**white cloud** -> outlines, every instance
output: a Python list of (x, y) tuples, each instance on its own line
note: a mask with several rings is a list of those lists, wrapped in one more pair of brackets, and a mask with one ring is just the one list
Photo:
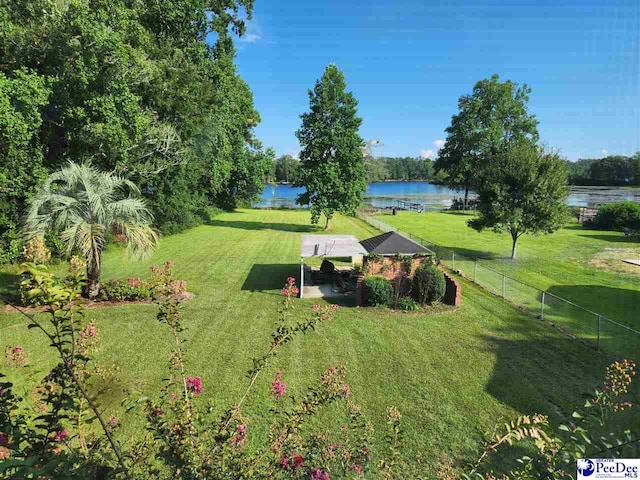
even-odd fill
[(436, 156), (438, 151), (444, 146), (445, 142), (446, 141), (442, 140), (438, 139), (433, 142), (433, 147), (435, 148), (430, 149), (426, 149), (420, 150), (420, 156), (423, 158), (428, 158), (432, 159)]
[(254, 43), (263, 38), (259, 35), (255, 34), (246, 34), (238, 39), (242, 42), (249, 43)]
[(601, 152), (601, 154), (606, 156), (609, 153), (607, 149), (602, 149)]

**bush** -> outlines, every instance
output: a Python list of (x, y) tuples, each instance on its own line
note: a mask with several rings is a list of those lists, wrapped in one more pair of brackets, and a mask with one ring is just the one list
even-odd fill
[(398, 309), (408, 311), (415, 311), (419, 309), (420, 307), (419, 305), (413, 298), (409, 297), (401, 297), (398, 301), (397, 305)]
[(110, 301), (125, 301), (148, 300), (152, 298), (152, 286), (147, 282), (142, 281), (139, 277), (131, 277), (124, 279), (116, 279), (106, 282), (102, 287), (100, 293), (102, 299)]
[(379, 306), (384, 306), (392, 304), (394, 291), (390, 281), (381, 276), (369, 276), (364, 278), (364, 286), (367, 302), (368, 305)]
[(440, 300), (445, 294), (446, 284), (443, 272), (438, 269), (435, 265), (427, 264), (422, 264), (417, 269), (413, 278), (413, 291), (415, 292), (416, 298), (420, 304), (431, 304)]
[(25, 261), (41, 265), (44, 265), (49, 263), (51, 259), (51, 252), (45, 243), (44, 239), (41, 237), (34, 237), (25, 244), (22, 255)]
[(592, 224), (594, 228), (605, 230), (640, 232), (640, 204), (630, 201), (606, 204), (599, 207), (598, 212)]

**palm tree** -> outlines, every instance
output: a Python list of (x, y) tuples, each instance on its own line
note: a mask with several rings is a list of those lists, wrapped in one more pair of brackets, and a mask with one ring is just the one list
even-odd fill
[(59, 232), (62, 241), (69, 255), (78, 250), (86, 259), (87, 271), (87, 285), (84, 294), (92, 299), (98, 295), (100, 288), (101, 258), (105, 243), (105, 234), (110, 231), (124, 237), (129, 255), (143, 257), (149, 254), (158, 245), (158, 237), (155, 231), (151, 228), (152, 216), (143, 199), (137, 197), (140, 192), (135, 184), (111, 172), (102, 172), (87, 163), (79, 164), (70, 161), (64, 168), (50, 175), (32, 201), (25, 224), (25, 234), (27, 238), (44, 235), (48, 231)]

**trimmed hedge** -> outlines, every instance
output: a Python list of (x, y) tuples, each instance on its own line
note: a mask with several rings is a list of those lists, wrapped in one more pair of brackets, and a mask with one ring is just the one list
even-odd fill
[(392, 304), (394, 291), (390, 281), (381, 276), (367, 276), (364, 280), (364, 286), (367, 303), (368, 305), (379, 306), (387, 306)]
[(415, 293), (417, 301), (421, 304), (431, 304), (439, 300), (445, 295), (446, 285), (444, 274), (435, 265), (429, 264), (422, 264), (417, 269), (413, 278), (413, 290)]
[(605, 230), (640, 232), (640, 204), (630, 201), (612, 203), (603, 205), (599, 207), (598, 212), (592, 223), (593, 228)]

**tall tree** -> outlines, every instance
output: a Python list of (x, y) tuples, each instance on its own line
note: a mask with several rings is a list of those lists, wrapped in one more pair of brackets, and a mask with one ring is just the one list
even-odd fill
[(350, 214), (361, 204), (366, 186), (365, 173), (362, 149), (365, 143), (358, 133), (362, 120), (357, 115), (357, 101), (351, 92), (347, 92), (343, 73), (333, 63), (326, 67), (322, 77), (317, 81), (313, 90), (309, 90), (310, 111), (301, 115), (302, 124), (296, 135), (302, 148), (300, 155), (301, 162), (297, 185), (306, 187), (306, 192), (298, 196), (297, 201), (301, 205), (309, 204), (313, 223), (318, 223), (320, 216), (324, 215), (326, 219), (325, 230), (329, 228), (330, 221), (335, 212)]
[(31, 72), (21, 69), (8, 76), (0, 73), (0, 262), (12, 261), (20, 252), (20, 242), (19, 228), (21, 217), (27, 205), (27, 200), (33, 193), (36, 187), (46, 176), (46, 170), (43, 165), (43, 154), (38, 132), (42, 122), (41, 112), (50, 93), (43, 78)]
[(43, 235), (49, 231), (59, 233), (69, 255), (78, 250), (85, 258), (87, 267), (87, 280), (86, 295), (91, 298), (98, 296), (100, 285), (101, 259), (105, 244), (105, 236), (110, 232), (123, 235), (129, 253), (135, 256), (144, 256), (157, 246), (158, 238), (151, 226), (152, 216), (144, 201), (138, 197), (139, 193), (137, 186), (131, 182), (111, 173), (105, 173), (88, 164), (78, 164), (71, 162), (57, 172), (50, 175), (32, 201), (25, 225), (25, 235), (29, 238)]
[(439, 151), (435, 169), (447, 173), (446, 182), (450, 188), (463, 187), (465, 191), (464, 200), (465, 209), (468, 202), (469, 190), (474, 187), (481, 171), (489, 158), (510, 143), (526, 139), (536, 143), (539, 137), (536, 117), (528, 112), (527, 107), (531, 90), (526, 84), (522, 86), (510, 81), (500, 82), (498, 74), (477, 82), (471, 95), (463, 95), (458, 102), (459, 112), (452, 117), (450, 126), (446, 129), (447, 137), (445, 144)]
[(508, 232), (512, 239), (512, 259), (516, 258), (518, 239), (524, 234), (549, 234), (560, 228), (566, 217), (566, 199), (568, 195), (566, 163), (556, 153), (547, 151), (525, 139), (506, 146), (491, 158), (477, 186), (478, 200), (478, 216), (468, 222), (469, 226), (479, 231), (489, 227), (496, 232)]

